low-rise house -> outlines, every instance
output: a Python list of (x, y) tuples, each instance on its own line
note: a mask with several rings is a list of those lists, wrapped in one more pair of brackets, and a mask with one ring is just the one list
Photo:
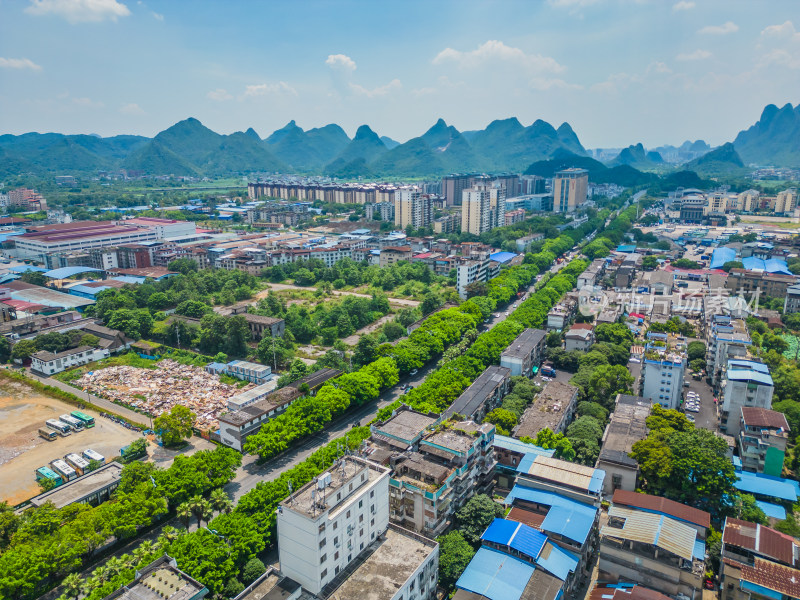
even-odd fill
[(481, 537), (481, 547), (474, 556), (456, 583), (457, 590), (454, 600), (519, 600), (533, 598), (544, 600), (554, 600), (567, 596), (577, 585), (578, 557), (554, 544), (546, 534), (523, 523), (498, 518), (493, 521)]
[(112, 461), (96, 469), (32, 498), (29, 502), (36, 508), (50, 502), (56, 509), (78, 503), (83, 503), (95, 506), (109, 499), (111, 495), (119, 485), (123, 468), (120, 463)]
[(726, 600), (752, 600), (795, 599), (800, 597), (800, 547), (794, 538), (771, 528), (728, 517), (725, 522), (722, 534), (721, 567), (721, 595)]
[(137, 570), (133, 581), (124, 585), (104, 598), (104, 600), (155, 600), (163, 598), (173, 598), (183, 600), (200, 600), (208, 595), (208, 590), (204, 585), (177, 568), (177, 561), (165, 554), (145, 567)]
[(243, 315), (249, 327), (251, 335), (254, 340), (260, 340), (265, 334), (274, 338), (283, 337), (285, 329), (285, 323), (284, 319), (270, 317), (248, 313), (244, 313)]
[(84, 333), (93, 335), (99, 338), (98, 348), (107, 350), (113, 354), (129, 350), (134, 340), (130, 339), (122, 332), (118, 330), (109, 328), (95, 323), (90, 323), (81, 328)]
[(789, 425), (784, 414), (770, 409), (744, 406), (741, 409), (739, 440), (739, 453), (743, 470), (779, 477), (782, 472), (786, 448), (788, 442), (790, 429)]
[(523, 375), (530, 378), (536, 371), (544, 358), (545, 348), (546, 332), (541, 329), (529, 329), (524, 330), (500, 355), (500, 365), (511, 370), (511, 376)]
[(519, 438), (527, 437), (535, 438), (539, 431), (548, 428), (555, 433), (563, 433), (573, 418), (577, 404), (578, 388), (574, 386), (557, 381), (550, 381), (523, 414), (514, 432), (514, 437)]
[(511, 370), (507, 367), (491, 365), (444, 411), (443, 416), (448, 419), (455, 415), (460, 415), (465, 419), (481, 422), (488, 412), (499, 406), (504, 396), (508, 393), (511, 374)]
[(54, 374), (99, 360), (106, 358), (110, 355), (109, 351), (105, 349), (94, 348), (84, 345), (76, 348), (57, 353), (53, 353), (46, 351), (41, 351), (37, 352), (31, 356), (31, 370), (48, 376)]
[(257, 385), (261, 385), (271, 378), (271, 369), (269, 366), (251, 362), (239, 360), (235, 360), (227, 363), (225, 374), (253, 383)]
[(722, 399), (718, 406), (720, 417), (720, 431), (735, 437), (739, 435), (741, 419), (741, 411), (742, 407), (769, 408), (772, 404), (774, 385), (768, 365), (760, 362), (745, 360), (733, 359), (728, 361), (727, 368), (722, 375), (721, 386), (724, 392)]
[(575, 315), (575, 307), (569, 303), (563, 302), (551, 308), (547, 315), (547, 330), (563, 330)]
[(508, 491), (513, 487), (517, 474), (517, 467), (527, 454), (553, 457), (556, 449), (545, 449), (515, 438), (496, 434), (494, 441), (494, 448), (496, 464), (496, 485), (495, 489), (500, 488)]
[(608, 524), (600, 529), (599, 578), (604, 581), (642, 584), (672, 596), (683, 594), (690, 598), (702, 588), (705, 570), (705, 544), (697, 544), (700, 536), (694, 527), (662, 514), (631, 509), (614, 505), (609, 510)]
[(646, 420), (652, 408), (652, 401), (645, 397), (617, 394), (615, 408), (601, 442), (601, 448), (595, 468), (605, 470), (604, 493), (608, 497), (618, 490), (632, 491), (636, 490), (639, 467), (638, 462), (629, 456), (634, 443), (645, 438), (648, 431)]
[(662, 497), (622, 490), (618, 490), (613, 493), (612, 506), (638, 511), (666, 516), (691, 527), (695, 529), (698, 537), (696, 543), (696, 554), (701, 555), (704, 550), (700, 547), (707, 536), (708, 530), (711, 525), (711, 515), (705, 511)]
[(517, 484), (531, 488), (554, 492), (558, 494), (599, 508), (602, 500), (602, 494), (605, 472), (601, 470), (554, 458), (532, 454), (525, 456), (517, 468)]
[(587, 352), (595, 342), (593, 327), (591, 323), (575, 323), (565, 335), (565, 351), (579, 350), (583, 352)]

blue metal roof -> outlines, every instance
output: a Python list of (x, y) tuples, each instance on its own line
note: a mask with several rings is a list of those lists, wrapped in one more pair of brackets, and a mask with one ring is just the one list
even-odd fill
[(511, 437), (499, 435), (496, 434), (494, 440), (494, 446), (508, 450), (526, 454), (530, 453), (549, 457), (553, 457), (556, 451), (555, 449), (545, 449), (532, 444), (526, 443)]
[(517, 256), (517, 254), (509, 252), (496, 252), (498, 253), (491, 254), (489, 258), (494, 261), (501, 263), (505, 263), (511, 260)]
[(30, 265), (21, 265), (12, 267), (6, 270), (10, 272), (17, 273), (24, 273), (28, 271), (37, 272), (43, 272), (41, 273), (47, 272), (47, 269), (41, 267)]
[(694, 545), (693, 556), (699, 560), (704, 561), (706, 553), (706, 546), (704, 541), (698, 538), (697, 538)]
[(536, 503), (550, 507), (547, 515), (542, 523), (541, 527), (545, 532), (559, 534), (582, 545), (586, 540), (593, 526), (598, 509), (590, 505), (579, 502), (553, 492), (529, 488), (516, 484), (505, 500), (505, 504), (511, 504), (515, 498), (528, 502)]
[(496, 517), (481, 537), (482, 541), (488, 541), (507, 546), (535, 560), (538, 556), (547, 540), (547, 535), (525, 524)]
[(786, 261), (779, 259), (770, 258), (765, 261), (765, 269), (768, 273), (777, 274), (781, 274), (792, 275), (791, 271), (788, 268)]
[(733, 485), (739, 490), (757, 496), (776, 498), (793, 502), (796, 502), (798, 498), (796, 487), (788, 480), (781, 478), (755, 473), (740, 471), (736, 471), (738, 479)]
[(67, 294), (68, 293), (75, 295), (83, 295), (87, 297), (95, 298), (99, 293), (108, 289), (111, 289), (111, 286), (91, 287), (83, 285), (74, 285), (67, 290)]
[(769, 374), (760, 372), (750, 369), (733, 369), (727, 371), (727, 379), (735, 381), (753, 381), (764, 385), (773, 386), (773, 380)]
[(562, 580), (566, 580), (570, 572), (575, 572), (580, 559), (571, 553), (548, 541), (537, 560), (537, 565), (549, 572), (553, 575)]
[(748, 360), (736, 359), (729, 359), (727, 368), (730, 370), (733, 369), (738, 369), (751, 370), (766, 374), (770, 374), (769, 368), (766, 364)]
[(720, 269), (727, 262), (736, 261), (736, 250), (728, 247), (719, 247), (713, 251), (710, 264), (710, 269)]
[(117, 276), (112, 278), (117, 281), (120, 281), (124, 283), (133, 284), (140, 284), (144, 281), (139, 277), (125, 276)]
[(101, 272), (104, 270), (95, 268), (78, 266), (71, 267), (64, 267), (47, 271), (43, 274), (48, 277), (54, 279), (62, 279), (71, 277), (78, 274), (89, 272)]
[(616, 250), (617, 252), (626, 253), (634, 253), (636, 250), (636, 245), (619, 245)]
[(765, 513), (767, 517), (772, 518), (779, 520), (786, 520), (786, 512), (783, 506), (763, 501), (757, 500), (756, 505)]
[(758, 584), (745, 580), (740, 580), (740, 585), (742, 589), (750, 592), (754, 592), (759, 596), (770, 598), (774, 600), (782, 600), (786, 597), (781, 593)]
[(533, 566), (522, 560), (493, 549), (482, 546), (476, 553), (456, 583), (456, 587), (484, 596), (490, 600), (519, 600), (523, 592), (535, 570)]
[(20, 278), (20, 275), (11, 273), (5, 273), (7, 274), (0, 275), (0, 283), (4, 283), (15, 280)]

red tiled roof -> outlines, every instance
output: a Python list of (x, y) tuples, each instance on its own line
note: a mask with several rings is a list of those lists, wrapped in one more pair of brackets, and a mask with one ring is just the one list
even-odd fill
[(763, 555), (788, 565), (794, 565), (794, 549), (795, 543), (792, 537), (771, 528), (728, 517), (726, 519), (723, 531), (723, 544), (727, 544), (752, 551), (759, 555)]
[(741, 565), (741, 579), (778, 592), (793, 598), (800, 598), (800, 570), (756, 557), (753, 566)]
[(784, 414), (779, 412), (758, 407), (742, 407), (742, 416), (747, 426), (764, 427), (778, 429), (782, 428), (787, 431), (791, 430)]
[(584, 329), (589, 330), (593, 330), (594, 326), (592, 323), (574, 323), (571, 328), (571, 330), (579, 330)]
[(645, 510), (660, 512), (680, 520), (695, 524), (706, 528), (710, 527), (710, 514), (704, 511), (665, 498), (618, 489), (614, 493), (612, 500), (614, 505), (622, 505)]
[(535, 528), (540, 529), (542, 523), (546, 516), (546, 514), (541, 514), (518, 507), (513, 507), (509, 512), (506, 519), (522, 523)]

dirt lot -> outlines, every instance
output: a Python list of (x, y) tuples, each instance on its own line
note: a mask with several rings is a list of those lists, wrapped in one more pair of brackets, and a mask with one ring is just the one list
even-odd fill
[(97, 420), (94, 428), (49, 441), (39, 437), (37, 432), (47, 419), (71, 412), (75, 407), (55, 399), (40, 395), (29, 387), (17, 382), (3, 382), (0, 386), (0, 501), (6, 500), (13, 506), (39, 493), (39, 487), (35, 480), (34, 470), (73, 451), (78, 453), (90, 447), (107, 458), (117, 456), (121, 447), (141, 436), (86, 409), (82, 410)]

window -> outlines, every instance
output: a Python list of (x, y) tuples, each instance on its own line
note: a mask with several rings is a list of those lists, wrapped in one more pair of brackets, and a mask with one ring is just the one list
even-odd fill
[[(359, 530), (359, 536), (363, 538), (364, 532), (363, 528)], [(362, 546), (363, 548), (363, 543)]]
[(374, 498), (374, 490), (373, 490), (371, 491), (370, 492), (370, 498)]
[(337, 547), (338, 547), (339, 543), (338, 536), (337, 536), (335, 537), (334, 538), (334, 546)]
[(320, 575), (321, 579), (325, 580), (324, 579), (327, 575), (327, 569), (324, 569), (321, 573)]
[(326, 544), (326, 540), (324, 537), (319, 543), (319, 548), (322, 549)]
[(364, 546), (364, 545), (363, 541), (360, 545), (360, 549), (363, 550)]
[(363, 513), (362, 515), (359, 515), (359, 523), (362, 523), (364, 519)]
[(338, 527), (338, 522), (334, 522), (333, 524), (333, 528), (335, 531)]
[(366, 477), (366, 475), (367, 474), (363, 473), (361, 475), (361, 480), (362, 482), (365, 481)]
[(336, 500), (338, 502), (340, 501), (341, 497), (341, 493), (337, 493)]
[(325, 525), (324, 523), (320, 525), (318, 531), (319, 533), (323, 533), (325, 530)]
[(346, 514), (346, 518), (348, 518), (348, 520), (351, 516), (351, 512), (349, 509)]
[(375, 522), (374, 518), (372, 519), (371, 520), (370, 525), (373, 526), (374, 526)]
[(339, 556), (339, 552), (337, 550), (334, 555), (334, 560), (338, 560)]
[(363, 506), (363, 500), (360, 500), (358, 506), (360, 508), (364, 507)]
[(349, 491), (352, 492), (353, 486), (352, 481), (349, 485)]
[(320, 564), (324, 563), (327, 559), (327, 555), (325, 554), (323, 554), (320, 559)]

